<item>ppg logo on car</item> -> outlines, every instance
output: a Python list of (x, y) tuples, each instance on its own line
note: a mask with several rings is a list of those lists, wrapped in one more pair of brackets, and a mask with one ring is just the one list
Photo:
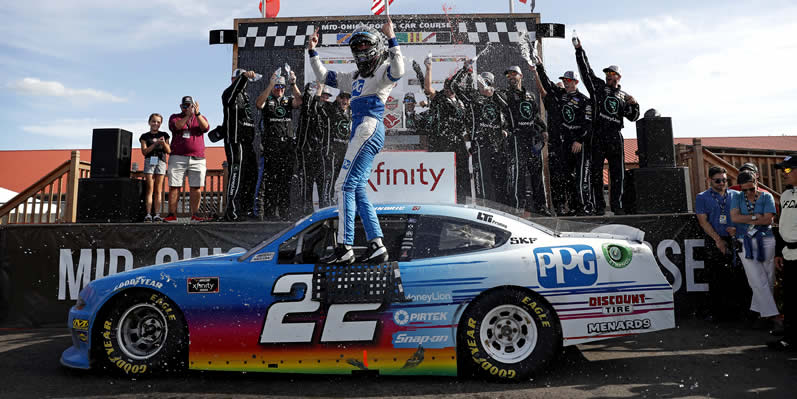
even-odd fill
[(596, 254), (590, 246), (584, 245), (573, 245), (569, 246), (535, 248), (534, 253), (537, 262), (538, 280), (542, 287), (549, 288), (592, 286), (597, 280), (597, 267)]

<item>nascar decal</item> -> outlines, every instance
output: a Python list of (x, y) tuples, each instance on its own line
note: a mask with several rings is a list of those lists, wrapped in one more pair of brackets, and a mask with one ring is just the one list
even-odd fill
[(572, 245), (569, 246), (543, 247), (534, 249), (534, 254), (537, 264), (538, 281), (542, 287), (549, 288), (582, 287), (594, 285), (598, 278), (597, 259), (595, 252), (589, 245)]
[(219, 277), (192, 277), (187, 279), (187, 289), (188, 293), (219, 293)]

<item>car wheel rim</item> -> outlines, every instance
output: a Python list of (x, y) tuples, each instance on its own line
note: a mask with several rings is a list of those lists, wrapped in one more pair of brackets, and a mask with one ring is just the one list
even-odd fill
[(532, 316), (526, 310), (514, 305), (502, 305), (494, 308), (486, 314), (481, 323), (480, 334), (485, 351), (494, 359), (501, 362), (510, 364), (525, 360), (532, 352), (536, 346), (538, 335), (537, 327)]
[(117, 339), (120, 344), (121, 351), (130, 358), (138, 360), (145, 360), (157, 354), (164, 345), (168, 334), (168, 330), (166, 318), (158, 308), (150, 304), (138, 304), (127, 310), (121, 317), (117, 331)]

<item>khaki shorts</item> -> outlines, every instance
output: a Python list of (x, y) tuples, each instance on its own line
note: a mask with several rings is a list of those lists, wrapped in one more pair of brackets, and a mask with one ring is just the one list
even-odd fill
[(157, 164), (151, 164), (150, 161), (151, 157), (146, 157), (144, 162), (144, 166), (143, 173), (146, 174), (165, 175), (167, 170), (167, 165), (165, 161), (158, 159)]
[(189, 187), (204, 187), (206, 171), (206, 160), (193, 157), (178, 155), (171, 155), (169, 158), (168, 167), (169, 183), (170, 187), (182, 187), (186, 170), (188, 173)]

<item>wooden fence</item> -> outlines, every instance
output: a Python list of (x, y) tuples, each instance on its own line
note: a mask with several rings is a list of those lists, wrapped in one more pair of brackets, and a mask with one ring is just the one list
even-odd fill
[(775, 164), (780, 162), (788, 155), (788, 151), (766, 150), (755, 150), (715, 147), (707, 148), (703, 146), (700, 138), (694, 138), (692, 145), (676, 144), (676, 161), (679, 166), (688, 166), (693, 197), (709, 188), (707, 181), (708, 169), (712, 166), (720, 166), (726, 168), (729, 180), (729, 186), (735, 183), (739, 173), (738, 168), (749, 162), (755, 164), (759, 169), (759, 185), (773, 193), (775, 200), (779, 201), (780, 195), (785, 186), (781, 174), (774, 168)]
[[(90, 163), (80, 160), (80, 151), (72, 151), (71, 158), (0, 207), (0, 224), (38, 224), (75, 223), (77, 218), (78, 186), (79, 179), (90, 177)], [(205, 187), (201, 190), (200, 213), (206, 215), (214, 215), (221, 214), (223, 210), (226, 185), (226, 162), (224, 169), (207, 169)], [(177, 216), (189, 216), (188, 189), (181, 189), (178, 196), (178, 209)], [(165, 216), (168, 212), (168, 176), (163, 183), (161, 214)], [(143, 172), (132, 171), (131, 178), (144, 179)], [(183, 187), (188, 187), (185, 181)]]

